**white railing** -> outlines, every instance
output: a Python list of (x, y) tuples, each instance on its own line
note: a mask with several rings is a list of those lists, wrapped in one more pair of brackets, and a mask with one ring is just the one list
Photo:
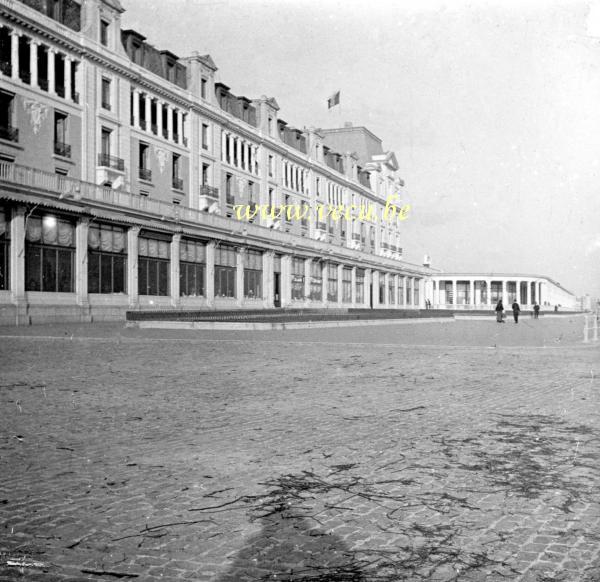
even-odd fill
[[(299, 244), (321, 254), (327, 254), (331, 249), (331, 245), (321, 240), (314, 240), (247, 222), (235, 220), (218, 215), (179, 205), (175, 205), (122, 190), (111, 188), (8, 162), (0, 161), (0, 180), (26, 187), (40, 189), (54, 195), (59, 199), (87, 200), (124, 209), (137, 210), (167, 219), (183, 221), (212, 227), (217, 230), (257, 239), (266, 238), (274, 242), (293, 248)], [(340, 246), (336, 248), (336, 254), (351, 259), (372, 260), (373, 256), (369, 253)], [(391, 269), (398, 266), (390, 265)]]

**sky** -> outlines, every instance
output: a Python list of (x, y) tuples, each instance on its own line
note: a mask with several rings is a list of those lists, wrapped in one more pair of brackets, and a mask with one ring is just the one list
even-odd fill
[[(217, 78), (229, 86), (234, 94), (255, 98), (264, 95), (277, 98), (280, 116), (295, 127), (337, 127), (347, 121), (367, 127), (383, 140), (384, 150), (394, 150), (406, 185), (401, 198), (413, 208), (401, 231), (405, 259), (420, 265), (426, 253), (432, 257), (432, 266), (445, 271), (531, 273), (549, 276), (574, 293), (600, 297), (600, 4), (571, 0), (469, 1), (404, 0), (124, 0), (123, 26), (141, 31), (151, 44), (184, 57), (196, 51), (210, 54), (218, 67)], [(328, 111), (327, 98), (339, 89), (341, 106)]]

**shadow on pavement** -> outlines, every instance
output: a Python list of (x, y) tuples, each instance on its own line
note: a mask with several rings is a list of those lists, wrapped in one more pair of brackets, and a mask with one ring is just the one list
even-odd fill
[(278, 580), (289, 582), (365, 582), (366, 578), (352, 551), (339, 536), (325, 532), (304, 516), (294, 515), (293, 510), (285, 510), (261, 518), (262, 530), (257, 534), (251, 537), (246, 545), (238, 554), (234, 562), (226, 572), (217, 578), (215, 582), (236, 582)]

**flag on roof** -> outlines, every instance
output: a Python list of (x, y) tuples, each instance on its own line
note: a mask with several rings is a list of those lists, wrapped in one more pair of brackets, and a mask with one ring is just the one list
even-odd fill
[(329, 97), (327, 101), (328, 109), (330, 109), (340, 103), (340, 92), (339, 90)]

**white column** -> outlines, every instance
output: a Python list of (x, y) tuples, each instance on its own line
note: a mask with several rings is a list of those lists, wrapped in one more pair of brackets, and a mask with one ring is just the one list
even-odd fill
[(31, 85), (33, 87), (38, 87), (38, 69), (37, 54), (38, 42), (32, 38), (30, 41), (30, 63)]
[(237, 143), (237, 159), (238, 163), (237, 166), (241, 168), (242, 167), (242, 140), (238, 138)]
[(55, 49), (49, 46), (47, 53), (47, 59), (48, 81), (48, 92), (55, 95), (55, 77), (56, 79), (55, 70)]
[(19, 42), (20, 34), (14, 29), (10, 31), (11, 41), (11, 75), (12, 79), (19, 79)]
[(206, 246), (206, 296), (207, 306), (214, 307), (215, 298), (214, 281), (214, 275), (215, 271), (214, 267), (215, 253), (215, 241), (209, 241)]
[(127, 232), (127, 287), (130, 307), (134, 307), (137, 306), (138, 300), (138, 236), (140, 231), (140, 227), (131, 227)]
[(173, 136), (173, 113), (174, 109), (171, 105), (167, 105), (167, 138), (169, 141), (173, 141), (174, 137)]
[(157, 100), (157, 131), (158, 135), (160, 138), (164, 138), (163, 131), (163, 103), (159, 100)]
[(183, 114), (182, 110), (178, 109), (177, 110), (177, 119), (178, 139), (177, 143), (182, 144), (183, 144)]
[(180, 306), (180, 254), (181, 234), (173, 234), (170, 249), (170, 287), (171, 305), (175, 307)]
[(501, 282), (502, 287), (501, 288), (501, 295), (503, 304), (506, 308), (508, 302), (507, 293), (507, 282), (503, 280)]
[(137, 88), (133, 90), (133, 126), (138, 129), (140, 128), (140, 92)]
[(282, 255), (281, 260), (281, 278), (280, 283), (281, 307), (288, 307), (291, 303), (291, 263), (292, 257), (289, 255)]
[(65, 99), (71, 100), (72, 96), (71, 73), (72, 60), (69, 56), (65, 56), (64, 63), (64, 68), (65, 90)]
[(469, 283), (469, 304), (474, 307), (476, 305), (475, 294), (475, 289), (474, 280), (470, 278)]
[(150, 95), (146, 93), (145, 96), (145, 115), (146, 131), (151, 132), (151, 99)]
[(274, 251), (267, 251), (263, 253), (263, 288), (264, 308), (273, 308), (274, 304), (274, 285), (273, 281), (274, 277), (273, 273), (274, 261)]
[(234, 137), (232, 134), (228, 134), (229, 146), (229, 158), (227, 161), (230, 165), (234, 165), (234, 150), (235, 144)]
[(83, 216), (77, 223), (75, 233), (76, 250), (75, 257), (76, 264), (75, 267), (75, 287), (77, 303), (82, 306), (87, 307), (89, 303), (88, 298), (88, 241), (89, 219)]
[(221, 159), (223, 162), (227, 161), (226, 158), (226, 147), (227, 143), (228, 135), (224, 130), (221, 130)]
[(238, 306), (242, 306), (245, 300), (244, 293), (244, 261), (246, 249), (244, 247), (240, 247), (237, 249), (236, 258), (236, 302)]
[(26, 227), (25, 220), (26, 207), (20, 206), (13, 209), (10, 225), (10, 276), (11, 298), (13, 303), (20, 304), (25, 303), (25, 231)]

